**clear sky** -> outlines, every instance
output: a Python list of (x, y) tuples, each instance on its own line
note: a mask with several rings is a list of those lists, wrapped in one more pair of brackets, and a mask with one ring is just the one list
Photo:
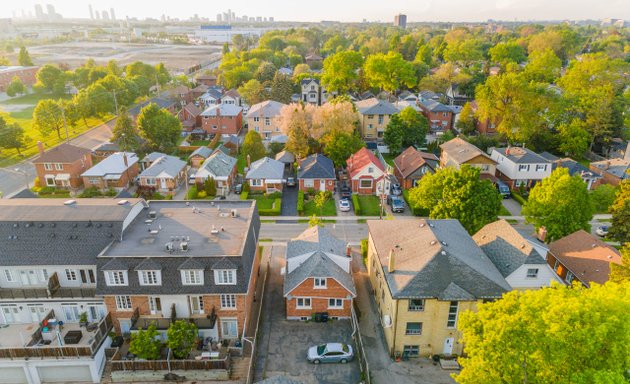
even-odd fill
[(336, 20), (350, 22), (359, 22), (365, 19), (369, 21), (391, 21), (396, 13), (408, 14), (408, 21), (484, 21), (488, 19), (513, 20), (544, 20), (622, 18), (630, 21), (630, 0), (351, 0), (319, 0), (315, 1), (293, 0), (236, 0), (232, 2), (188, 0), (49, 0), (37, 1), (25, 0), (14, 2), (3, 0), (4, 4), (0, 8), (0, 17), (11, 17), (13, 11), (20, 17), (22, 8), (34, 14), (34, 4), (50, 4), (65, 17), (89, 18), (88, 3), (96, 10), (104, 10), (113, 7), (117, 18), (132, 17), (143, 18), (147, 17), (160, 18), (162, 14), (175, 18), (186, 19), (194, 14), (214, 20), (218, 12), (227, 12), (228, 7), (238, 15), (273, 17), (277, 20), (306, 21)]

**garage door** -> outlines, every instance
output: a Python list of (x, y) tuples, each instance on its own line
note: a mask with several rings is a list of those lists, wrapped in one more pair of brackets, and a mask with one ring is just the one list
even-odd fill
[(9, 368), (0, 368), (0, 383), (27, 383), (26, 376), (23, 367), (13, 367)]
[(38, 370), (40, 377), (41, 383), (56, 383), (67, 382), (92, 381), (90, 371), (88, 366), (64, 366), (60, 367), (39, 367)]

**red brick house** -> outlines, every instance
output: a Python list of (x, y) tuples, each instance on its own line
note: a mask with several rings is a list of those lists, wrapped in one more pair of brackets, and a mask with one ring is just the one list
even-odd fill
[(242, 127), (243, 111), (242, 107), (230, 104), (217, 104), (209, 107), (200, 114), (201, 118), (201, 127), (207, 134), (238, 134)]
[(206, 85), (204, 86), (212, 87), (217, 85), (217, 76), (211, 75), (200, 75), (195, 78), (195, 80), (198, 85)]
[(431, 132), (444, 132), (453, 129), (454, 115), (453, 110), (448, 106), (434, 100), (425, 100), (419, 102), (419, 106), (423, 115), (429, 120), (429, 125)]
[(394, 159), (394, 175), (403, 189), (408, 189), (414, 187), (423, 176), (428, 173), (434, 173), (439, 163), (439, 159), (434, 154), (422, 152), (417, 150), (413, 147), (409, 147)]
[[(493, 135), (497, 133), (497, 124), (493, 123), (489, 119), (481, 120), (475, 117), (475, 123), (476, 129), (480, 134), (487, 135)], [(473, 112), (476, 114), (478, 107), (477, 103), (474, 101), (470, 102)]]
[(106, 158), (82, 174), (83, 182), (86, 188), (95, 187), (101, 190), (106, 190), (110, 188), (120, 190), (129, 186), (135, 179), (139, 172), (138, 157), (135, 153), (125, 152), (117, 152)]
[(196, 128), (201, 126), (201, 110), (194, 103), (190, 102), (183, 107), (178, 113), (178, 117), (182, 124), (183, 129), (187, 131), (191, 131)]
[(314, 154), (307, 157), (300, 162), (297, 176), (299, 183), (299, 190), (304, 191), (312, 190), (319, 191), (325, 191), (334, 192), (335, 182), (336, 179), (334, 165), (331, 159), (321, 154)]
[(350, 318), (353, 300), (356, 296), (356, 289), (353, 282), (351, 268), (351, 257), (346, 255), (346, 244), (329, 233), (327, 229), (317, 226), (308, 229), (287, 244), (286, 263), (284, 286), (284, 295), (286, 302), (286, 315), (288, 320), (309, 320), (317, 313), (327, 313), (330, 318), (337, 319)]
[(26, 67), (18, 66), (0, 66), (0, 91), (4, 92), (14, 77), (18, 77), (21, 81), (26, 87), (30, 87), (34, 85), (37, 81), (36, 77), (39, 67), (35, 66)]
[(351, 182), (351, 188), (353, 193), (362, 194), (373, 194), (377, 195), (383, 193), (387, 190), (385, 183), (386, 170), (384, 166), (376, 156), (371, 151), (364, 147), (354, 154), (346, 161), (349, 178)]
[(83, 180), (81, 174), (92, 167), (92, 163), (91, 150), (64, 143), (45, 152), (42, 143), (38, 142), (40, 156), (33, 161), (41, 186), (55, 187), (60, 188), (80, 188), (83, 184)]

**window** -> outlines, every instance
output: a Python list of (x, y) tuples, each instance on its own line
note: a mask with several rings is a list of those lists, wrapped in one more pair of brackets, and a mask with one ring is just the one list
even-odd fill
[(258, 187), (262, 186), (263, 185), (262, 181), (264, 181), (261, 179), (251, 179), (250, 182), (251, 186)]
[(375, 117), (373, 116), (375, 115), (371, 114), (367, 116), (368, 119), (372, 119)]
[(79, 269), (81, 280), (81, 282), (85, 284), (95, 284), (96, 282), (94, 271), (91, 269), (86, 270), (82, 269), (80, 271)]
[(226, 309), (232, 309), (236, 308), (236, 296), (233, 294), (222, 294), (220, 298), (221, 300), (221, 308)]
[(537, 173), (539, 171), (545, 171), (547, 166), (548, 165), (543, 164), (539, 164), (537, 166), (536, 164), (536, 169)]
[(527, 270), (527, 278), (537, 278), (539, 270), (538, 268), (531, 268)]
[(326, 288), (327, 280), (326, 278), (314, 278), (314, 288), (318, 289), (322, 289)]
[(11, 270), (7, 269), (4, 270), (6, 281), (9, 282), (15, 282), (14, 277)]
[(314, 186), (314, 180), (312, 179), (303, 179), (304, 187), (307, 188), (313, 188)]
[(160, 285), (161, 283), (161, 275), (160, 271), (154, 270), (149, 270), (147, 271), (138, 271), (140, 283), (142, 285)]
[(44, 169), (47, 170), (52, 170), (53, 168), (53, 164), (51, 163), (44, 163)]
[(62, 309), (66, 320), (68, 322), (76, 322), (79, 320), (80, 314), (79, 308), (77, 305), (73, 304), (61, 304)]
[(55, 163), (55, 170), (63, 170), (63, 164), (59, 163)]
[(571, 284), (575, 277), (573, 273), (569, 271), (568, 271), (565, 279), (567, 283)]
[(296, 301), (296, 308), (299, 309), (310, 309), (311, 307), (311, 298), (297, 298)]
[(419, 346), (417, 345), (405, 345), (403, 349), (403, 355), (405, 354), (409, 357), (415, 357), (419, 356)]
[(529, 171), (530, 166), (526, 164), (525, 165), (521, 164), (520, 166), (519, 164), (519, 171)]
[(220, 335), (224, 338), (234, 338), (238, 337), (238, 323), (236, 319), (222, 319), (221, 322), (221, 327), (222, 335)]
[(203, 314), (204, 312), (204, 307), (203, 296), (191, 296), (190, 299), (190, 303), (191, 313), (194, 314)]
[(107, 285), (112, 286), (120, 286), (127, 285), (126, 280), (126, 271), (106, 271)]
[(235, 285), (236, 283), (236, 270), (216, 270), (214, 271), (215, 277), (215, 283), (218, 285)]
[(368, 167), (368, 173), (373, 173), (374, 172), (374, 168), (372, 167)]
[(253, 129), (257, 132), (259, 132), (259, 127), (257, 126)]
[(343, 307), (343, 299), (329, 299), (328, 308), (329, 309), (342, 309)]
[(384, 115), (380, 114), (379, 116), (378, 114), (378, 124), (383, 124), (384, 120)]
[(259, 122), (260, 121), (260, 117), (253, 117), (253, 121), (255, 122)]
[(265, 124), (266, 126), (270, 126), (271, 125), (271, 121), (269, 117), (266, 117), (265, 120)]
[(130, 296), (124, 295), (126, 296), (115, 296), (116, 304), (116, 306), (118, 310), (130, 310), (132, 309), (132, 305)]
[(314, 94), (310, 94), (310, 99), (315, 100), (316, 99), (316, 95)]
[(311, 91), (314, 91), (315, 90), (315, 86), (313, 85), (311, 85), (310, 88)]
[(408, 302), (408, 311), (424, 311), (424, 303), (425, 305), (424, 299), (410, 299)]
[(40, 279), (43, 283), (44, 282), (48, 281), (49, 277), (49, 275), (47, 269), (43, 269), (41, 270), (40, 271)]
[(203, 285), (203, 281), (202, 270), (183, 270), (181, 271), (182, 275), (182, 284), (185, 285)]
[(406, 330), (405, 334), (408, 335), (421, 335), (422, 333), (422, 323), (420, 322), (408, 322), (406, 325)]
[(561, 264), (560, 263), (557, 259), (554, 264), (554, 267), (553, 268), (555, 272), (558, 272), (559, 269)]
[(152, 186), (157, 184), (155, 178), (145, 178), (146, 185), (150, 185)]
[(96, 177), (89, 177), (88, 180), (90, 184), (99, 184), (100, 182), (100, 178)]
[(55, 186), (55, 178), (53, 177), (45, 177), (47, 187), (48, 186)]
[(458, 302), (456, 301), (451, 301), (450, 304), (449, 308), (447, 324), (447, 328), (453, 328), (456, 326), (458, 310)]
[(76, 270), (72, 269), (65, 269), (66, 277), (67, 280), (70, 281), (76, 281), (77, 279), (77, 277)]
[(360, 188), (372, 188), (372, 180), (370, 179), (361, 179), (360, 182)]
[(217, 125), (212, 125), (212, 129), (215, 130), (217, 129)]

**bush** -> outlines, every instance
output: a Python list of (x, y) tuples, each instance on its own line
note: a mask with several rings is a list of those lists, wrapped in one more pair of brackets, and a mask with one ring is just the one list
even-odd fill
[(203, 199), (207, 197), (207, 192), (204, 190), (202, 190), (197, 193), (197, 197), (195, 198), (199, 199)]
[(249, 193), (250, 191), (250, 186), (248, 182), (246, 180), (242, 185), (242, 192), (245, 192)]
[(273, 204), (273, 208), (269, 209), (258, 209), (259, 213), (259, 215), (264, 216), (279, 216), (281, 212), (281, 198), (276, 198)]
[(358, 195), (354, 194), (352, 196), (352, 201), (354, 209), (355, 215), (360, 216), (361, 214), (361, 208), (359, 202)]
[(368, 239), (362, 239), (361, 242), (361, 252), (364, 265), (367, 265), (368, 244)]
[(173, 195), (166, 195), (165, 198), (165, 200), (173, 200)]
[(522, 205), (525, 205), (526, 203), (526, 199), (517, 192), (513, 190), (511, 193), (512, 198), (513, 198)]
[(610, 206), (614, 203), (616, 196), (618, 188), (611, 185), (606, 184), (602, 184), (590, 192), (590, 200), (595, 213), (607, 213)]
[(34, 180), (34, 187), (41, 187), (41, 182), (39, 178), (40, 177), (36, 177)]
[(243, 190), (240, 195), (240, 199), (243, 200), (247, 200), (248, 198), (249, 192)]
[(54, 194), (55, 192), (55, 188), (53, 187), (46, 186), (40, 188), (39, 193), (41, 195), (50, 194)]
[(413, 215), (415, 216), (428, 217), (429, 215), (429, 211), (428, 209), (424, 209), (420, 207), (414, 207), (411, 203), (410, 205), (409, 196), (409, 190), (404, 190), (403, 193), (403, 197), (405, 201), (409, 207), (412, 212)]
[(108, 190), (103, 193), (103, 195), (113, 197), (117, 195), (118, 193), (115, 189), (111, 188), (108, 189)]
[(158, 192), (155, 192), (151, 197), (152, 200), (164, 200), (165, 198), (166, 197)]
[(297, 211), (299, 215), (303, 215), (304, 211), (304, 205), (305, 201), (304, 191), (300, 191), (298, 192), (297, 203)]
[(265, 194), (265, 198), (266, 197), (270, 199), (275, 199), (283, 197), (281, 192), (275, 192), (270, 194)]
[(83, 198), (91, 198), (95, 197), (102, 196), (102, 194), (98, 188), (94, 187), (91, 187), (84, 189), (84, 191), (79, 194), (78, 197)]
[(198, 194), (198, 190), (196, 186), (193, 186), (189, 188), (186, 199), (188, 200), (192, 200), (196, 199)]

